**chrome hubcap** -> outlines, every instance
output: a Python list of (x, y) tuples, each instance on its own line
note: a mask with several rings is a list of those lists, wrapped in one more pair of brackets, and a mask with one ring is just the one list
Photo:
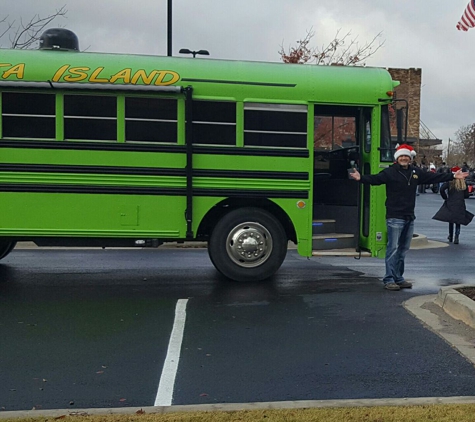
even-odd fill
[(226, 243), (227, 252), (230, 258), (239, 266), (249, 268), (258, 266), (264, 263), (271, 254), (273, 246), (272, 238), (268, 230), (260, 224), (255, 222), (246, 222), (238, 225), (229, 233)]

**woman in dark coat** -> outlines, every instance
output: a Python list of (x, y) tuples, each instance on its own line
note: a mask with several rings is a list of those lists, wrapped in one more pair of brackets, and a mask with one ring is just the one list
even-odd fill
[[(449, 223), (449, 234), (448, 238), (449, 242), (459, 243), (460, 229), (461, 225), (468, 225), (472, 220), (474, 216), (473, 214), (466, 210), (465, 199), (469, 197), (468, 189), (464, 179), (453, 179), (455, 180), (443, 184), (440, 189), (440, 193), (445, 202), (433, 217), (433, 219)], [(455, 172), (459, 170), (459, 167), (453, 167), (450, 171)], [(454, 224), (455, 226), (455, 238), (454, 235)]]

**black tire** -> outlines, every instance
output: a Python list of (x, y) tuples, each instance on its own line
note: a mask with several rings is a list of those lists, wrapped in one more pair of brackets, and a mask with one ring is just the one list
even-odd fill
[(0, 241), (0, 259), (2, 259), (8, 255), (14, 248), (16, 244), (16, 242), (2, 241)]
[(286, 233), (281, 224), (273, 215), (261, 209), (248, 207), (234, 210), (225, 215), (216, 225), (211, 235), (208, 247), (208, 251), (211, 261), (219, 272), (228, 278), (237, 281), (260, 281), (271, 277), (280, 267), (285, 258), (287, 251), (287, 238)]

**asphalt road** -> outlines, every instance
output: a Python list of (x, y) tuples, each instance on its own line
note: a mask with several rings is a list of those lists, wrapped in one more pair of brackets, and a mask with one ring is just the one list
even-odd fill
[[(437, 293), (440, 287), (463, 283), (468, 284), (475, 284), (475, 261), (474, 257), (475, 243), (475, 220), (467, 226), (462, 226), (459, 245), (449, 244), (447, 240), (448, 232), (448, 223), (444, 223), (431, 219), (443, 202), (439, 194), (434, 194), (428, 192), (417, 197), (416, 206), (415, 232), (422, 234), (434, 241), (440, 242), (446, 247), (422, 250), (411, 250), (406, 257), (406, 266), (405, 277), (415, 283), (414, 293), (423, 294), (430, 294)], [(329, 258), (325, 262), (335, 265), (348, 265), (353, 269), (361, 271), (366, 274), (381, 278), (384, 274), (384, 264), (382, 260), (369, 259), (354, 260), (350, 262), (345, 258)], [(475, 197), (466, 200), (467, 209), (475, 214)]]
[[(472, 249), (475, 245), (474, 224), (462, 229), (461, 244), (444, 248), (410, 251), (407, 262), (407, 275), (416, 283), (412, 291), (388, 292), (380, 284), (385, 262), (376, 259), (316, 258), (308, 260), (291, 251), (278, 274), (272, 280), (262, 283), (234, 283), (219, 278), (204, 250), (17, 250), (3, 260), (0, 268), (0, 410), (12, 410), (152, 406), (155, 402), (175, 318), (177, 300), (187, 299), (183, 336), (172, 395), (172, 404), (236, 403), (261, 401), (475, 396), (475, 367), (407, 312), (401, 304), (409, 298), (438, 292), (440, 286), (473, 281)], [(438, 196), (429, 193), (418, 198), (416, 231), (442, 242), (446, 236), (446, 225), (429, 219), (442, 203)], [(469, 207), (475, 208), (475, 199), (467, 201)]]

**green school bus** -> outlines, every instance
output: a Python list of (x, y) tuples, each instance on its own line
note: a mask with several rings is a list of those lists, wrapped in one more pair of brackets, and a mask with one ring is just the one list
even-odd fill
[(359, 256), (383, 256), (385, 248), (384, 188), (361, 185), (348, 179), (348, 171), (356, 166), (362, 174), (373, 173), (393, 161), (389, 117), (394, 87), (398, 85), (385, 69), (336, 66), (313, 66), (190, 58), (80, 52), (75, 35), (70, 30), (46, 30), (38, 50), (0, 50), (0, 258), (6, 257), (18, 241), (33, 241), (39, 246), (157, 247), (167, 242), (207, 241), (209, 256), (216, 269), (231, 280), (245, 281), (270, 278), (284, 262), (289, 242), (295, 242), (299, 254), (306, 257), (325, 254)]

